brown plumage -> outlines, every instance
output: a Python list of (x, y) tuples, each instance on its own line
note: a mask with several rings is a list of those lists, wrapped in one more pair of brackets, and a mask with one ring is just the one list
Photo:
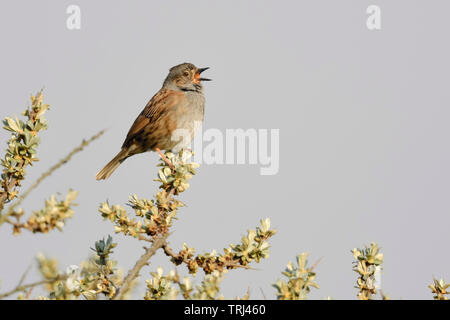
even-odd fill
[[(96, 180), (107, 179), (121, 163), (129, 157), (136, 154), (148, 151), (156, 151), (166, 160), (160, 150), (171, 150), (192, 141), (196, 121), (203, 121), (205, 101), (201, 81), (211, 80), (205, 78), (201, 78), (200, 74), (208, 68), (202, 68), (200, 69), (189, 63), (184, 63), (171, 68), (169, 73), (162, 87), (150, 100), (142, 112), (138, 116), (129, 130), (120, 152), (101, 170), (96, 175)], [(187, 134), (187, 138), (180, 138), (178, 132), (175, 136), (176, 129), (184, 129)]]

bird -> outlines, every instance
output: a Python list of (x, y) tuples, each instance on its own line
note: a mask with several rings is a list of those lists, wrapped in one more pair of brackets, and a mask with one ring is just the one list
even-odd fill
[[(197, 122), (202, 123), (204, 118), (205, 100), (202, 82), (211, 80), (200, 75), (210, 67), (198, 68), (193, 63), (182, 63), (171, 68), (160, 89), (148, 102), (143, 110), (137, 117), (129, 130), (120, 150), (116, 156), (102, 169), (96, 175), (96, 180), (108, 179), (114, 171), (128, 158), (134, 155), (149, 151), (156, 151), (167, 164), (173, 169), (173, 165), (167, 159), (161, 150), (173, 150), (190, 143), (194, 135), (194, 130)], [(178, 132), (186, 132), (185, 136), (180, 137)]]

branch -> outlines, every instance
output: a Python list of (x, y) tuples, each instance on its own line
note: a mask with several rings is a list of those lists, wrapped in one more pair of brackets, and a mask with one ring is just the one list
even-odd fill
[(129, 291), (132, 283), (138, 276), (140, 271), (144, 266), (148, 264), (148, 260), (164, 245), (169, 234), (165, 234), (164, 236), (153, 241), (152, 246), (148, 248), (146, 248), (146, 252), (142, 255), (136, 263), (134, 267), (129, 271), (126, 277), (123, 282), (122, 286), (118, 289), (116, 293), (112, 299), (115, 300), (119, 300), (123, 297), (125, 293)]
[(55, 171), (68, 162), (76, 153), (80, 152), (87, 146), (92, 142), (97, 139), (104, 134), (105, 130), (102, 130), (87, 140), (83, 139), (82, 143), (74, 149), (57, 163), (51, 167), (40, 176), (24, 193), (20, 196), (18, 200), (9, 207), (6, 213), (0, 216), (0, 225), (7, 221), (9, 216), (10, 216), (14, 213), (14, 209), (18, 207), (23, 201), (33, 190), (37, 188), (42, 181), (49, 176)]
[(36, 189), (43, 180), (49, 176), (55, 171), (68, 162), (76, 153), (80, 152), (87, 146), (92, 142), (97, 139), (104, 134), (105, 130), (102, 130), (87, 140), (83, 139), (82, 143), (77, 147), (75, 148), (68, 154), (57, 163), (50, 168), (45, 172), (34, 182), (32, 186), (29, 187), (15, 203), (8, 208), (8, 213), (12, 211), (15, 208), (22, 203), (25, 198), (35, 189)]
[(5, 129), (12, 132), (10, 139), (8, 141), (8, 146), (2, 165), (4, 167), (0, 182), (0, 212), (3, 211), (5, 202), (10, 201), (16, 198), (18, 193), (17, 189), (24, 178), (25, 174), (25, 167), (32, 164), (33, 161), (38, 161), (36, 153), (39, 142), (38, 132), (47, 129), (47, 123), (43, 115), (50, 106), (42, 103), (43, 95), (41, 89), (36, 96), (31, 96), (31, 105), (22, 114), (29, 119), (25, 121), (20, 120), (15, 116), (15, 120), (7, 116), (3, 122)]
[(20, 284), (10, 291), (2, 294), (0, 294), (0, 299), (3, 299), (7, 297), (12, 295), (17, 292), (25, 291), (30, 288), (33, 288), (40, 285), (45, 284), (52, 283), (57, 281), (64, 280), (68, 277), (66, 276), (60, 276), (53, 278), (49, 279), (45, 279), (34, 283), (24, 285), (20, 285)]
[[(211, 261), (207, 260), (201, 261), (201, 259), (195, 258), (190, 259), (185, 257), (181, 254), (176, 254), (169, 246), (165, 241), (162, 247), (164, 252), (167, 256), (172, 258), (176, 265), (184, 263), (189, 266), (190, 264), (194, 262), (207, 273), (209, 273), (208, 271), (216, 269), (242, 268), (256, 270), (248, 265), (243, 265), (236, 260), (216, 261)], [(215, 265), (215, 267), (211, 268), (211, 265)]]

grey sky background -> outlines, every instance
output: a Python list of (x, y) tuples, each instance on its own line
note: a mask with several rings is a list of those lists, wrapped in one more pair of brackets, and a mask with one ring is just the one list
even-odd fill
[[(107, 198), (112, 204), (125, 204), (131, 194), (150, 198), (158, 191), (155, 181), (157, 154), (147, 153), (130, 158), (106, 181), (98, 182), (93, 177), (118, 151), (130, 125), (149, 99), (160, 87), (170, 67), (182, 62), (191, 62), (200, 67), (209, 66), (208, 76), (215, 81), (205, 84), (206, 108), (204, 128), (245, 128), (280, 129), (280, 170), (276, 176), (261, 176), (256, 165), (203, 165), (193, 179), (190, 189), (180, 197), (188, 206), (180, 210), (169, 242), (178, 250), (185, 241), (199, 252), (220, 251), (231, 243), (237, 243), (248, 229), (258, 226), (261, 218), (269, 217), (278, 232), (273, 238), (270, 258), (252, 266), (259, 270), (239, 270), (228, 272), (221, 291), (227, 297), (243, 296), (250, 285), (252, 298), (263, 298), (260, 288), (269, 299), (275, 298), (275, 289), (270, 286), (280, 277), (285, 265), (299, 253), (309, 251), (311, 264), (323, 256), (317, 270), (317, 281), (322, 288), (312, 292), (311, 298), (354, 299), (356, 293), (351, 250), (375, 240), (386, 254), (381, 289), (395, 299), (431, 299), (428, 286), (433, 276), (450, 278), (450, 256), (448, 249), (450, 154), (448, 146), (450, 93), (448, 89), (450, 48), (448, 40), (450, 2), (446, 1), (101, 1), (42, 1), (1, 1), (0, 20), (1, 51), (0, 58), (1, 118), (20, 113), (29, 101), (29, 95), (45, 85), (45, 101), (52, 106), (48, 114), (49, 130), (43, 133), (38, 155), (41, 161), (30, 169), (23, 189), (27, 188), (40, 174), (86, 138), (107, 127), (107, 133), (43, 183), (22, 205), (27, 212), (41, 208), (46, 198), (57, 192), (65, 194), (70, 187), (80, 192), (74, 217), (67, 222), (63, 232), (54, 231), (46, 235), (33, 235), (26, 232), (14, 238), (7, 224), (0, 229), (0, 275), (2, 292), (15, 286), (38, 252), (59, 258), (61, 269), (87, 258), (96, 240), (111, 234), (119, 244), (113, 256), (127, 272), (142, 253), (143, 242), (113, 234), (112, 224), (102, 219), (96, 208)], [(366, 27), (366, 7), (371, 4), (380, 5), (382, 12), (382, 31), (369, 31)], [(143, 271), (136, 298), (145, 292), (144, 280), (160, 265), (167, 271), (172, 266), (160, 252)], [(66, 7), (71, 4), (80, 5), (82, 14), (81, 31), (69, 31), (66, 27)], [(3, 150), (9, 135), (3, 129), (0, 134)], [(39, 279), (34, 267), (25, 282)]]

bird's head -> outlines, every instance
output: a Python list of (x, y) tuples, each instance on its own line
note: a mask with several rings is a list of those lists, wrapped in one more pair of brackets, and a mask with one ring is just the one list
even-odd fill
[(164, 83), (164, 87), (169, 87), (176, 88), (183, 91), (196, 91), (198, 92), (202, 90), (202, 81), (211, 81), (211, 79), (201, 77), (201, 73), (210, 68), (207, 67), (205, 68), (198, 68), (194, 65), (190, 63), (184, 63), (179, 65), (178, 65), (171, 68), (167, 77)]

